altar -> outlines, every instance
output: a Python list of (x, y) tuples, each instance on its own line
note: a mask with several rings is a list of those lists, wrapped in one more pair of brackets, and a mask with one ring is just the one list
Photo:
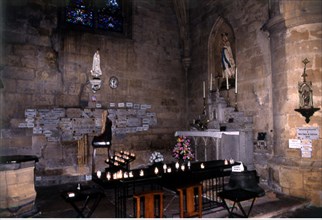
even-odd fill
[(211, 129), (203, 131), (176, 131), (174, 136), (185, 136), (191, 138), (194, 142), (192, 146), (194, 147), (195, 157), (196, 161), (202, 160), (206, 161), (213, 160), (218, 160), (233, 159), (237, 161), (242, 161), (248, 168), (252, 169), (254, 165), (253, 164), (253, 147), (252, 140), (249, 136), (249, 132), (243, 131), (218, 131), (214, 129)]

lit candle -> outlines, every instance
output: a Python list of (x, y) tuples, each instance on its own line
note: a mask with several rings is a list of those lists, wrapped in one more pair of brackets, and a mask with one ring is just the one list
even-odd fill
[(205, 98), (205, 81), (203, 81), (203, 98)]
[(210, 91), (212, 91), (212, 79), (213, 81), (212, 77), (212, 73), (211, 72), (210, 81)]
[(164, 173), (166, 173), (167, 165), (165, 164), (163, 165)]
[(110, 172), (107, 172), (106, 177), (109, 181), (111, 179), (111, 175)]
[(131, 170), (129, 173), (129, 177), (132, 178), (133, 176), (133, 174)]
[(101, 176), (101, 171), (97, 171), (97, 173), (96, 173), (98, 178), (102, 177)]
[(124, 178), (128, 178), (128, 173), (126, 172), (124, 172)]
[(158, 174), (159, 171), (157, 167), (155, 167), (154, 172), (156, 174)]
[(238, 91), (237, 86), (237, 66), (236, 68), (235, 81), (235, 93), (237, 94)]
[(168, 167), (167, 170), (168, 173), (171, 173), (171, 167)]
[(185, 165), (183, 163), (181, 166), (181, 170), (184, 171), (185, 169)]
[(177, 161), (175, 165), (176, 169), (179, 169), (179, 163)]
[(143, 176), (144, 176), (144, 171), (142, 170), (140, 170), (140, 174), (138, 175)]
[(205, 168), (205, 167), (203, 163), (202, 162), (200, 166), (202, 170), (203, 169)]

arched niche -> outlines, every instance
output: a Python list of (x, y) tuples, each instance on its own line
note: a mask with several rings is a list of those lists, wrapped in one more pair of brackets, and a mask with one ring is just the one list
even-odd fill
[(208, 75), (209, 83), (211, 80), (211, 73), (212, 75), (212, 89), (215, 90), (219, 87), (219, 90), (221, 84), (224, 80), (223, 75), (223, 71), (221, 61), (222, 38), (221, 33), (227, 33), (234, 59), (237, 65), (236, 58), (236, 44), (235, 35), (232, 26), (222, 17), (218, 17), (211, 30), (208, 41)]

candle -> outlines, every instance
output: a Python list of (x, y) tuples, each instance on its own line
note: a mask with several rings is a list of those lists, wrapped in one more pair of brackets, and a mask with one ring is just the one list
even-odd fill
[(203, 81), (203, 98), (205, 98), (205, 81)]
[(228, 91), (229, 89), (229, 84), (228, 75), (229, 74), (225, 73), (226, 75), (226, 87)]
[(184, 171), (185, 169), (185, 165), (183, 163), (181, 166), (181, 170)]
[(211, 72), (210, 81), (210, 91), (212, 91), (212, 79), (213, 81), (212, 77), (212, 73)]
[(200, 164), (201, 169), (204, 169), (205, 167), (203, 163)]
[(97, 171), (97, 173), (96, 173), (98, 178), (102, 177), (101, 176), (101, 171)]
[(163, 165), (164, 173), (166, 173), (167, 165), (165, 164)]
[(106, 177), (109, 181), (111, 179), (111, 175), (110, 172), (107, 172)]
[(235, 93), (237, 94), (238, 91), (237, 86), (237, 66), (236, 68), (235, 81)]
[(155, 167), (154, 172), (156, 174), (158, 174), (159, 171), (157, 167)]
[(176, 169), (180, 168), (179, 167), (179, 163), (177, 161), (175, 165)]
[(168, 173), (171, 173), (171, 167), (168, 167), (167, 170)]
[(142, 170), (140, 170), (140, 174), (138, 175), (143, 176), (144, 176), (144, 171)]

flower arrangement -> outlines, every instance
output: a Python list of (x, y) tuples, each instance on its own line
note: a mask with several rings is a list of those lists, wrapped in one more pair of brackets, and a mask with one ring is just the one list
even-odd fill
[(149, 159), (150, 163), (158, 163), (163, 161), (164, 159), (163, 155), (159, 152), (155, 151), (156, 152), (153, 152)]
[(194, 157), (194, 155), (190, 146), (191, 145), (190, 141), (191, 142), (189, 138), (183, 136), (179, 136), (177, 139), (177, 142), (173, 150), (173, 157), (176, 159), (185, 161), (186, 160), (192, 160)]

